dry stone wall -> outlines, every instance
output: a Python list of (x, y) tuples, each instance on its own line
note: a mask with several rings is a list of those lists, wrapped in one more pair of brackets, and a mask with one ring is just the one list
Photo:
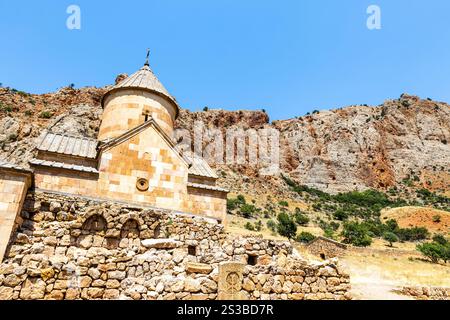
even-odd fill
[(0, 266), (0, 299), (175, 299), (218, 299), (221, 293), (218, 285), (222, 276), (218, 269), (231, 262), (241, 264), (241, 275), (225, 278), (225, 290), (230, 289), (242, 299), (349, 299), (349, 277), (340, 269), (335, 260), (314, 264), (304, 261), (293, 249), (290, 243), (251, 237), (234, 237), (227, 236), (222, 225), (215, 220), (156, 209), (130, 207), (116, 203), (37, 192), (27, 194), (22, 214), (23, 222), (13, 237), (4, 261)]
[(418, 300), (450, 300), (450, 288), (440, 287), (424, 287), (417, 286), (413, 287), (403, 287), (400, 293), (407, 296), (410, 296)]

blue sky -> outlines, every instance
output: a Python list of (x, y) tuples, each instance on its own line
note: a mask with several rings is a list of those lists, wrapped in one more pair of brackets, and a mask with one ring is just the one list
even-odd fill
[[(50, 92), (73, 82), (77, 86), (102, 86), (113, 82), (116, 75), (123, 72), (132, 73), (142, 66), (147, 46), (151, 49), (151, 65), (158, 77), (185, 109), (198, 110), (204, 107), (230, 109), (266, 109), (272, 119), (284, 119), (294, 117), (316, 109), (332, 109), (354, 104), (378, 105), (388, 98), (396, 98), (405, 92), (450, 103), (450, 0), (347, 0), (343, 1), (329, 0), (213, 0), (89, 1), (85, 0), (57, 1), (52, 0), (30, 1), (0, 1), (0, 81), (3, 85), (34, 93)], [(379, 5), (382, 15), (382, 30), (370, 30), (366, 27), (367, 7), (372, 4)], [(66, 29), (67, 7), (76, 3), (81, 9), (81, 30)]]

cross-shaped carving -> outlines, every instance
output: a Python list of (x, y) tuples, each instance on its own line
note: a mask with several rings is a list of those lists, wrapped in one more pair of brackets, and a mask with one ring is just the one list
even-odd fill
[(144, 109), (142, 115), (144, 116), (144, 120), (146, 123), (149, 119), (151, 115), (151, 113), (148, 109)]

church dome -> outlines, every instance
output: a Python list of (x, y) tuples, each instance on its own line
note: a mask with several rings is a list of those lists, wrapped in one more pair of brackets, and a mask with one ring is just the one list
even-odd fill
[(179, 106), (175, 98), (172, 96), (158, 79), (151, 69), (147, 59), (147, 61), (143, 67), (133, 74), (112, 87), (105, 93), (102, 99), (102, 107), (105, 108), (105, 102), (107, 98), (110, 94), (119, 90), (126, 89), (140, 89), (154, 93), (166, 99), (174, 105), (176, 110), (176, 117), (178, 117), (180, 107)]

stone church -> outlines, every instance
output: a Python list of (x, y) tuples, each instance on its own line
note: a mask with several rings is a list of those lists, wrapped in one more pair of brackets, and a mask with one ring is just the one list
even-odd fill
[(92, 299), (175, 300), (228, 300), (232, 299), (275, 300), (350, 299), (349, 275), (335, 261), (311, 262), (303, 259), (290, 242), (265, 239), (261, 237), (232, 235), (226, 232), (225, 223), (227, 191), (216, 185), (217, 176), (202, 158), (181, 153), (170, 138), (179, 112), (179, 105), (158, 80), (147, 63), (139, 70), (109, 89), (101, 100), (104, 110), (98, 140), (44, 132), (36, 145), (36, 157), (30, 161), (31, 170), (0, 161), (0, 300), (34, 300), (41, 299), (64, 300)]
[(102, 100), (103, 116), (97, 141), (87, 138), (44, 132), (36, 147), (38, 156), (30, 161), (31, 171), (5, 163), (0, 163), (0, 232), (2, 247), (6, 245), (25, 196), (30, 187), (43, 191), (111, 200), (132, 204), (167, 209), (209, 217), (225, 223), (227, 190), (216, 186), (217, 175), (201, 157), (190, 154), (182, 154), (176, 147), (172, 138), (175, 121), (179, 115), (180, 108), (176, 100), (165, 88), (151, 70), (147, 59), (145, 65), (135, 73), (119, 82), (105, 93)]

